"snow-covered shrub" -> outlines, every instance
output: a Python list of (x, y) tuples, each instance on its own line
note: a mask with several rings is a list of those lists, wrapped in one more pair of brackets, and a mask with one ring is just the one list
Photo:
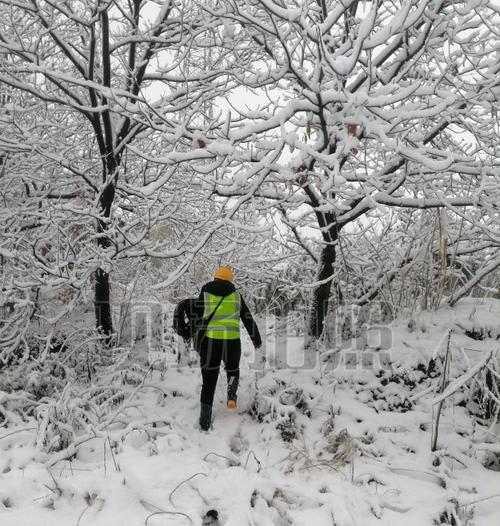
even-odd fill
[(101, 345), (101, 337), (91, 330), (75, 332), (69, 336), (60, 335), (46, 338), (32, 338), (26, 342), (30, 352), (20, 353), (12, 353), (9, 358), (9, 362), (2, 365), (0, 369), (0, 389), (8, 393), (22, 391), (35, 400), (39, 400), (45, 397), (52, 398), (57, 397), (67, 384), (75, 381), (88, 382), (92, 380), (98, 367), (102, 367), (110, 363), (110, 355), (113, 351)]
[(66, 384), (74, 378), (74, 372), (69, 368), (61, 364), (59, 358), (50, 358), (42, 363), (31, 361), (14, 366), (4, 370), (0, 378), (0, 390), (8, 392), (22, 391), (35, 400), (39, 400), (45, 397), (52, 397), (62, 390)]
[(0, 390), (9, 393), (21, 391), (34, 400), (38, 400), (44, 397), (52, 397), (62, 389), (66, 383), (75, 377), (74, 370), (64, 362), (68, 348), (60, 339), (52, 339), (49, 343), (33, 337), (24, 342), (25, 351), (19, 350), (10, 354), (7, 361), (0, 366)]
[(270, 385), (262, 386), (257, 386), (247, 409), (247, 413), (255, 420), (259, 422), (271, 423), (276, 423), (276, 428), (280, 433), (282, 439), (286, 442), (290, 442), (298, 436), (297, 421), (297, 414), (301, 413), (309, 417), (310, 412), (306, 395), (302, 389), (296, 386), (288, 386), (281, 380), (275, 379)]
[(325, 420), (321, 426), (321, 432), (323, 436), (327, 436), (334, 432), (335, 426), (335, 415), (332, 409), (332, 412), (329, 417)]
[(434, 520), (433, 524), (437, 526), (447, 525), (454, 526), (467, 526), (470, 524), (473, 517), (473, 508), (468, 508), (460, 505), (457, 499), (450, 499), (446, 508), (440, 515), (438, 519)]
[(463, 400), (459, 405), (465, 405), (471, 413), (477, 417), (479, 421), (488, 422), (492, 421), (496, 422), (500, 422), (500, 357), (497, 357), (490, 361), (489, 365), (479, 372), (474, 380), (465, 390)]
[(68, 447), (74, 440), (77, 434), (83, 430), (90, 424), (96, 422), (98, 418), (98, 412), (90, 397), (83, 394), (72, 384), (67, 384), (57, 399), (48, 400), (37, 407), (36, 414), (38, 423), (37, 448), (49, 452), (59, 451)]
[(490, 470), (500, 472), (500, 452), (496, 451), (487, 451), (484, 455), (482, 463), (484, 467)]
[(358, 399), (378, 411), (408, 412), (413, 407), (413, 403), (409, 400), (409, 394), (424, 378), (423, 372), (417, 371), (411, 371), (404, 369), (387, 371), (381, 370), (378, 376), (379, 381), (368, 384), (355, 384), (354, 389)]
[(328, 462), (332, 467), (344, 464), (352, 460), (357, 450), (357, 445), (355, 440), (351, 436), (346, 429), (342, 429), (339, 433), (335, 434), (332, 432), (328, 433), (325, 438), (325, 445), (323, 451), (320, 452), (319, 456), (323, 462)]
[(281, 438), (285, 442), (291, 442), (297, 438), (297, 431), (294, 413), (290, 413), (286, 419), (281, 419), (277, 424), (276, 428), (280, 433)]

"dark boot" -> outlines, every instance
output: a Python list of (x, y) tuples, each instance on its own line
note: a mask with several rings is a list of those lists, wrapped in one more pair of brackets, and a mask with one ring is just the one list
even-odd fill
[(206, 431), (210, 428), (212, 412), (212, 406), (208, 404), (203, 404), (202, 402), (200, 413), (199, 424), (202, 430)]
[(236, 376), (228, 376), (227, 397), (227, 407), (231, 409), (236, 408), (237, 392), (239, 382), (239, 378)]

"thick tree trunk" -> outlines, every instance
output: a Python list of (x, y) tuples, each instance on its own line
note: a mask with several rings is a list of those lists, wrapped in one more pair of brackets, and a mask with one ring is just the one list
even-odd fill
[(324, 243), (318, 262), (318, 272), (317, 277), (318, 285), (314, 288), (310, 313), (308, 331), (308, 335), (311, 340), (315, 340), (321, 337), (324, 327), (325, 319), (328, 313), (329, 302), (333, 279), (335, 259), (336, 259), (336, 248), (339, 232), (335, 214), (331, 212), (316, 212), (316, 216), (320, 227)]
[(104, 335), (109, 336), (113, 333), (113, 325), (111, 312), (110, 291), (110, 280), (109, 273), (101, 269), (97, 269), (95, 273), (95, 308), (96, 324), (98, 331)]
[[(100, 267), (95, 273), (95, 306), (96, 326), (98, 331), (106, 336), (110, 336), (114, 333), (111, 309), (111, 300), (110, 295), (111, 291), (110, 282), (110, 274)], [(103, 191), (100, 199), (101, 211), (106, 220), (110, 218), (112, 206), (115, 195), (115, 191), (116, 175), (115, 175)], [(99, 248), (105, 250), (111, 246), (111, 242), (107, 231), (109, 226), (107, 221), (98, 220), (98, 231), (100, 235), (98, 241)], [(106, 167), (105, 174), (110, 173), (116, 174), (117, 166), (116, 160), (110, 160)]]
[[(115, 150), (113, 125), (106, 96), (101, 94), (101, 105), (106, 108), (100, 115), (100, 119), (96, 113), (93, 123), (103, 165), (102, 180), (104, 186), (99, 199), (103, 219), (98, 219), (98, 246), (105, 253), (112, 245), (109, 235), (109, 221), (115, 195), (120, 157)], [(103, 334), (110, 337), (114, 332), (111, 312), (110, 283), (110, 275), (102, 268), (98, 268), (95, 274), (95, 310), (97, 330)], [(102, 84), (110, 89), (112, 71), (111, 66), (110, 37), (109, 22), (107, 8), (100, 11), (101, 24), (102, 68)], [(92, 105), (97, 106), (97, 99), (95, 94), (91, 89)]]
[(334, 244), (327, 244), (322, 250), (318, 265), (319, 265), (317, 279), (319, 283), (317, 287), (313, 290), (313, 295), (310, 314), (308, 333), (311, 338), (318, 339), (323, 331), (325, 319), (328, 313), (328, 307), (332, 284), (332, 278), (334, 270), (334, 266), (336, 253), (336, 248)]

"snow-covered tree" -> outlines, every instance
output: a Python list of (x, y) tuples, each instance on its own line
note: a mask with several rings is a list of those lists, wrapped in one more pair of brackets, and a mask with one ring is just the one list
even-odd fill
[(368, 225), (373, 212), (388, 207), (425, 209), (446, 207), (454, 214), (468, 214), (492, 198), (488, 187), (497, 188), (494, 174), (499, 159), (491, 153), (491, 145), (498, 142), (498, 129), (492, 116), (497, 100), (494, 89), (499, 80), (500, 64), (492, 60), (492, 52), (499, 47), (495, 26), (500, 18), (495, 2), (413, 0), (360, 2), (255, 0), (244, 2), (222, 1), (217, 9), (206, 10), (224, 19), (232, 28), (231, 40), (235, 51), (253, 48), (250, 60), (241, 60), (236, 76), (246, 88), (267, 99), (258, 108), (242, 109), (234, 116), (230, 138), (247, 164), (238, 177), (238, 189), (219, 183), (216, 190), (222, 195), (235, 195), (254, 187), (256, 197), (271, 200), (286, 213), (286, 223), (300, 232), (313, 228), (316, 232), (317, 281), (313, 293), (308, 333), (317, 338), (322, 332), (337, 261), (339, 239), (346, 231)]
[[(11, 144), (7, 147), (30, 152), (31, 169), (25, 166), (23, 176), (11, 175), (19, 183), (23, 182), (27, 194), (15, 198), (39, 210), (32, 218), (37, 237), (45, 243), (47, 253), (38, 264), (50, 266), (48, 275), (73, 265), (62, 252), (67, 251), (79, 258), (76, 267), (85, 274), (94, 273), (97, 328), (106, 335), (113, 332), (110, 302), (110, 273), (114, 260), (124, 254), (152, 255), (140, 243), (149, 240), (151, 226), (171, 215), (172, 191), (169, 203), (164, 202), (152, 210), (153, 193), (176, 176), (181, 181), (183, 173), (177, 166), (194, 155), (189, 153), (170, 159), (160, 172), (148, 165), (146, 156), (174, 151), (178, 142), (184, 140), (191, 144), (197, 125), (193, 122), (208, 100), (226, 89), (227, 82), (217, 82), (218, 73), (194, 69), (188, 59), (197, 39), (203, 48), (204, 34), (212, 31), (211, 21), (206, 14), (202, 18), (194, 2), (117, 1), (90, 0), (53, 2), (39, 0), (0, 1), (0, 83), (11, 91), (11, 112), (3, 117), (16, 131), (17, 145)], [(62, 235), (65, 251), (57, 251), (54, 231), (40, 229), (37, 217), (48, 215)], [(141, 151), (141, 157), (128, 149), (134, 142)], [(10, 163), (10, 174), (19, 174), (19, 167)], [(76, 227), (72, 240), (68, 239), (68, 229)], [(19, 122), (24, 120), (26, 126), (19, 130)], [(70, 286), (78, 287), (78, 283), (70, 280)]]
[[(3, 117), (14, 132), (3, 132), (2, 148), (19, 152), (6, 161), (16, 192), (33, 224), (18, 251), (41, 283), (77, 289), (94, 274), (97, 327), (111, 334), (110, 273), (117, 259), (175, 258), (167, 276), (156, 285), (169, 286), (192, 265), (201, 249), (225, 258), (249, 242), (276, 222), (279, 233), (288, 230), (288, 245), (303, 252), (317, 268), (312, 295), (308, 333), (315, 338), (321, 334), (332, 290), (362, 303), (378, 295), (388, 275), (391, 279), (417, 252), (401, 250), (394, 258), (381, 256), (391, 248), (383, 229), (402, 222), (404, 217), (387, 210), (446, 208), (451, 227), (447, 233), (448, 255), (485, 250), (481, 272), (452, 292), (451, 302), (471, 290), (478, 279), (499, 267), (492, 250), (498, 245), (496, 182), (498, 128), (496, 114), (499, 42), (494, 30), (499, 14), (494, 2), (421, 0), (318, 2), (265, 0), (204, 2), (106, 1), (51, 2), (38, 0), (0, 0), (0, 80), (10, 91), (11, 110)], [(368, 227), (373, 231), (365, 239), (387, 245), (371, 258), (383, 264), (352, 264), (359, 276), (358, 292), (342, 279), (339, 242), (367, 260), (352, 241)], [(478, 243), (466, 247), (465, 238)], [(13, 249), (6, 241), (4, 251)]]

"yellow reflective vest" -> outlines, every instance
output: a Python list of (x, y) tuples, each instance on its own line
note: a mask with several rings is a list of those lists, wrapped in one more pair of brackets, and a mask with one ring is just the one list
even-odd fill
[[(206, 320), (216, 308), (218, 309), (207, 326), (205, 336), (214, 339), (222, 339), (227, 340), (238, 339), (240, 336), (240, 315), (241, 301), (239, 292), (235, 292), (224, 297), (222, 301), (220, 296), (214, 295), (204, 291), (204, 312), (203, 316)], [(220, 305), (217, 307), (220, 301)]]

